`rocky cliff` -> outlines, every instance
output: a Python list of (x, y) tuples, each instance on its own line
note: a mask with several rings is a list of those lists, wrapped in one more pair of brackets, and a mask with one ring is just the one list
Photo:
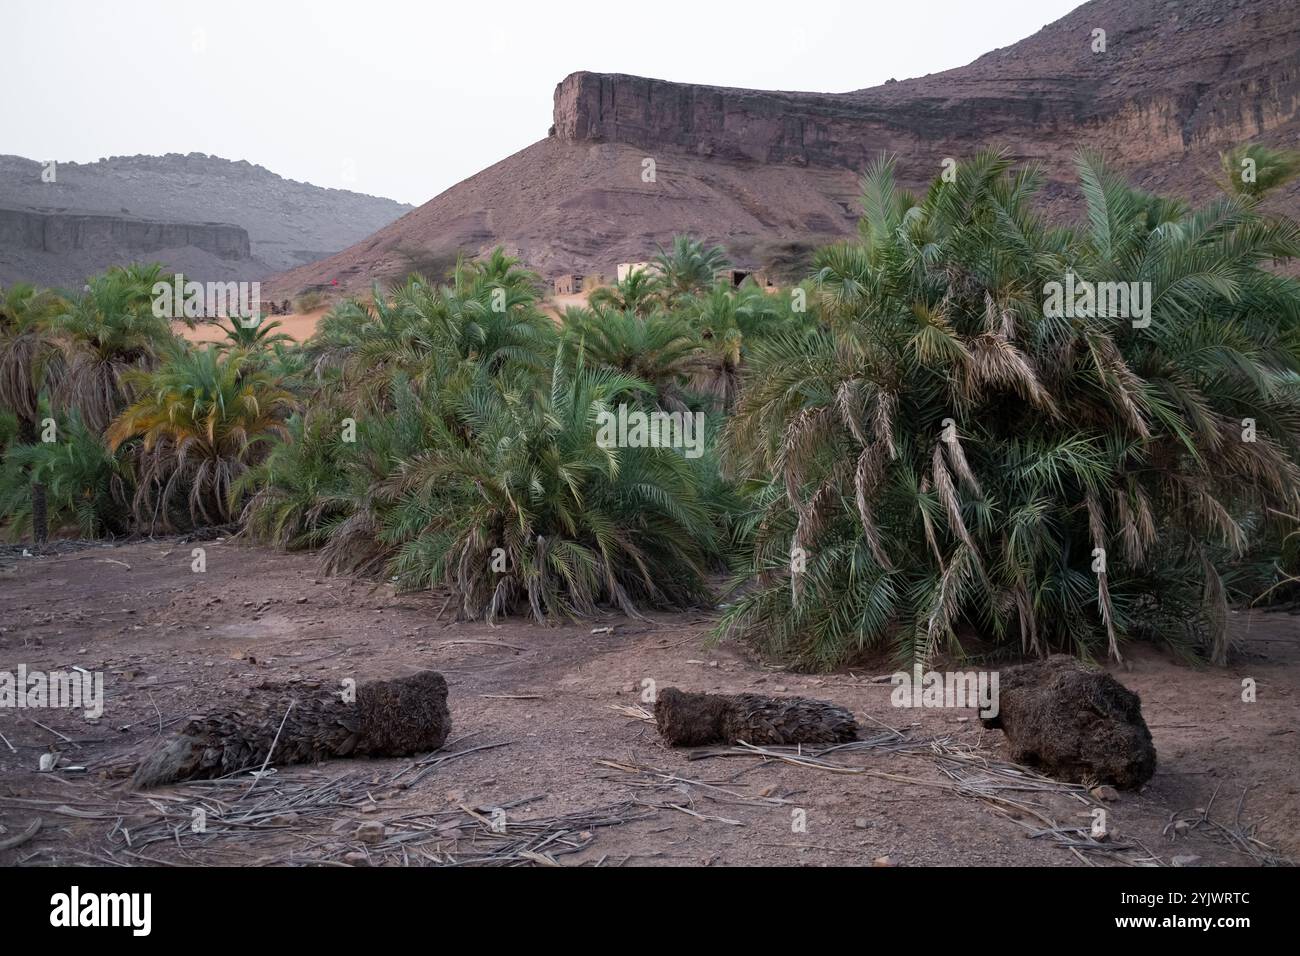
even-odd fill
[(165, 250), (192, 247), (233, 263), (251, 259), (249, 235), (246, 230), (236, 225), (211, 223), (175, 223), (116, 216), (41, 212), (26, 210), (0, 209), (0, 244), (30, 251), (55, 254), (104, 250), (127, 252), (134, 256), (145, 256)]
[[(336, 256), (274, 278), (277, 294), (337, 282), (349, 291), (461, 250), (475, 254), (499, 243), (545, 274), (593, 271), (610, 273), (617, 261), (643, 259), (678, 231), (725, 243), (743, 265), (767, 265), (821, 242), (851, 234), (857, 217), (857, 177), (869, 160), (882, 151), (896, 154), (902, 183), (920, 187), (940, 172), (943, 162), (989, 146), (1041, 163), (1049, 179), (1044, 198), (1069, 215), (1079, 207), (1072, 162), (1080, 149), (1101, 150), (1138, 185), (1199, 200), (1212, 195), (1219, 151), (1246, 140), (1295, 146), (1300, 129), (1300, 0), (1092, 0), (1036, 34), (957, 69), (845, 93), (803, 93), (706, 87), (618, 74), (573, 73), (556, 86), (550, 136), (430, 200), (408, 216)], [(1292, 184), (1272, 200), (1283, 211), (1300, 214), (1300, 185)], [(645, 159), (654, 159), (654, 178), (643, 177)]]
[(553, 134), (566, 142), (619, 142), (649, 151), (667, 148), (725, 160), (859, 168), (882, 149), (908, 156), (964, 153), (981, 144), (1002, 141), (1019, 154), (1060, 164), (1081, 146), (1110, 149), (1130, 164), (1183, 158), (1188, 151), (1267, 134), (1295, 121), (1300, 98), (1300, 5), (1293, 0), (1095, 0), (1011, 47), (987, 54), (966, 67), (842, 94), (791, 93), (695, 86), (626, 75), (574, 73), (556, 87)]
[(389, 200), (284, 179), (259, 166), (198, 154), (116, 157), (88, 164), (56, 163), (51, 181), (44, 164), (14, 156), (0, 156), (0, 209), (5, 210), (0, 228), (0, 283), (24, 279), (44, 284), (77, 285), (90, 272), (139, 258), (155, 258), (206, 280), (259, 279), (270, 273), (321, 259), (354, 243), (401, 216), (412, 207)]

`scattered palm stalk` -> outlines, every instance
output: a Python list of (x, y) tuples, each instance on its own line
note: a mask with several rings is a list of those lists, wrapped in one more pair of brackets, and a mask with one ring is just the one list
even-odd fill
[[(913, 750), (926, 750), (929, 741), (916, 741), (898, 732), (890, 729), (888, 733), (843, 743), (817, 747), (806, 747), (802, 745), (794, 745), (793, 749), (776, 747), (768, 748), (774, 753), (788, 753), (798, 756), (815, 756), (819, 758), (835, 753), (886, 752), (905, 752)], [(717, 758), (754, 756), (754, 748), (737, 746), (694, 749), (685, 756), (691, 761)]]
[(700, 820), (720, 822), (727, 825), (734, 826), (744, 826), (745, 824), (739, 820), (713, 815), (703, 814), (692, 810), (679, 804), (671, 803), (667, 805), (672, 809), (675, 809)]
[[(1066, 849), (1083, 862), (1095, 865), (1084, 853), (1112, 854), (1111, 858), (1127, 865), (1163, 865), (1159, 858), (1137, 842), (1119, 840), (1109, 831), (1094, 833), (1091, 827), (1064, 827), (1051, 817), (1044, 807), (1012, 794), (1028, 792), (1061, 795), (1087, 806), (1096, 805), (1086, 786), (1048, 778), (1030, 768), (991, 759), (983, 755), (945, 745), (935, 746), (933, 755), (938, 769), (956, 784), (952, 790), (956, 794), (981, 800), (1001, 815), (1028, 830), (1031, 838), (1051, 837), (1055, 846)], [(1132, 859), (1121, 853), (1139, 848), (1146, 852), (1146, 857)], [(1038, 827), (1024, 820), (1028, 815), (1044, 826)]]
[(38, 816), (33, 818), (25, 828), (11, 836), (0, 839), (0, 851), (15, 849), (32, 839), (40, 829), (43, 823), (42, 818)]
[[(109, 852), (139, 851), (154, 845), (174, 845), (177, 852), (206, 851), (191, 858), (195, 865), (220, 865), (224, 849), (242, 861), (249, 857), (247, 842), (274, 839), (278, 833), (316, 830), (339, 819), (341, 814), (357, 813), (374, 804), (374, 792), (410, 788), (445, 763), (471, 754), (509, 745), (500, 741), (454, 751), (441, 751), (409, 763), (382, 779), (362, 770), (335, 776), (320, 768), (261, 778), (262, 784), (251, 798), (243, 775), (185, 781), (170, 792), (132, 793), (114, 801), (113, 807), (124, 806), (133, 816), (123, 819), (120, 810), (93, 812), (63, 806), (53, 810), (82, 818), (119, 821), (107, 837)], [(326, 862), (316, 855), (309, 860), (268, 857), (264, 864)], [(194, 830), (195, 810), (202, 811), (203, 826)], [(307, 841), (309, 851), (326, 844)]]
[(27, 721), (41, 728), (78, 748), (81, 747), (79, 743), (71, 738), (39, 721), (29, 717), (24, 717)]
[(503, 827), (494, 827), (493, 822), (482, 818), (469, 817), (451, 827), (444, 827), (443, 832), (470, 829), (468, 846), (461, 848), (460, 843), (443, 854), (443, 863), (452, 866), (514, 866), (532, 864), (559, 866), (559, 858), (583, 851), (595, 840), (595, 830), (657, 817), (658, 809), (628, 801), (552, 817), (523, 820), (508, 820)]
[(1257, 827), (1252, 824), (1244, 824), (1241, 818), (1244, 804), (1249, 788), (1244, 788), (1238, 800), (1231, 825), (1211, 819), (1210, 815), (1223, 783), (1219, 783), (1216, 787), (1205, 807), (1173, 812), (1162, 834), (1173, 842), (1179, 832), (1189, 832), (1202, 829), (1213, 839), (1249, 857), (1261, 866), (1291, 866), (1296, 864), (1278, 852), (1276, 848), (1258, 839), (1256, 835)]
[(509, 649), (518, 652), (525, 652), (530, 649), (498, 641), (492, 641), (473, 639), (455, 639), (441, 642), (438, 646), (441, 648), (459, 645), (475, 645)]
[(642, 707), (613, 704), (610, 704), (610, 709), (614, 710), (628, 718), (646, 722), (654, 722), (655, 718), (653, 714)]
[[(625, 779), (621, 781), (625, 785), (663, 791), (682, 792), (684, 788), (701, 788), (706, 798), (722, 803), (751, 806), (790, 806), (795, 802), (785, 798), (770, 796), (749, 796), (715, 783), (683, 777), (671, 771), (643, 765), (600, 759), (594, 762), (599, 766), (609, 768), (636, 779), (632, 780)], [(720, 794), (731, 799), (723, 799), (715, 794)]]
[(436, 770), (444, 763), (474, 753), (511, 745), (510, 741), (479, 745), (468, 749), (449, 752), (445, 749), (467, 738), (463, 737), (445, 746), (442, 752), (432, 754), (396, 773), (390, 782), (397, 783), (408, 773), (414, 774), (409, 781), (404, 781), (408, 787), (420, 782)]
[[(946, 791), (958, 796), (977, 799), (1028, 830), (1033, 838), (1051, 837), (1053, 843), (1089, 865), (1094, 865), (1086, 854), (1104, 855), (1127, 865), (1162, 865), (1158, 857), (1140, 844), (1094, 836), (1089, 828), (1061, 826), (1050, 815), (1046, 808), (1019, 794), (1061, 795), (1087, 806), (1096, 806), (1085, 785), (1052, 779), (1030, 768), (956, 747), (948, 736), (914, 740), (898, 730), (881, 724), (885, 732), (868, 739), (819, 748), (799, 746), (759, 746), (742, 741), (733, 747), (699, 750), (689, 755), (693, 760), (726, 757), (754, 757), (839, 775), (857, 775)], [(946, 779), (932, 779), (909, 774), (884, 771), (844, 761), (843, 757), (875, 753), (924, 759), (933, 763)], [(1136, 848), (1146, 852), (1146, 857), (1131, 859), (1123, 854)], [(1038, 824), (1029, 824), (1023, 817), (1032, 817)]]

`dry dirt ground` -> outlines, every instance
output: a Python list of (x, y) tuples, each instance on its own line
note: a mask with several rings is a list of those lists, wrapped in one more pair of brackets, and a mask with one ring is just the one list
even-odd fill
[[(1272, 612), (1237, 621), (1243, 652), (1227, 670), (1191, 669), (1144, 650), (1115, 675), (1139, 694), (1159, 752), (1159, 772), (1143, 792), (1100, 802), (1085, 791), (1006, 774), (1002, 733), (983, 730), (972, 711), (892, 708), (887, 663), (825, 675), (795, 674), (765, 666), (735, 644), (707, 645), (708, 616), (700, 612), (546, 628), (515, 620), (498, 627), (438, 620), (439, 594), (397, 595), (387, 584), (323, 575), (311, 555), (282, 555), (225, 541), (159, 540), (117, 546), (62, 547), (53, 555), (26, 559), (14, 548), (0, 554), (0, 671), (84, 668), (105, 673), (105, 710), (97, 722), (69, 710), (0, 709), (0, 847), (40, 821), (36, 835), (0, 853), (0, 864), (364, 864), (487, 863), (586, 865), (866, 865), (885, 856), (896, 865), (1170, 865), (1237, 865), (1300, 856), (1299, 617)], [(434, 668), (447, 676), (454, 727), (446, 749), (432, 758), (339, 761), (134, 794), (120, 774), (189, 715), (277, 694), (270, 688), (391, 676)], [(670, 751), (637, 713), (645, 680), (694, 690), (799, 694), (833, 700), (857, 713), (869, 743), (812, 760)], [(1106, 811), (1107, 839), (1091, 838), (1093, 810)], [(56, 772), (36, 772), (42, 753), (62, 752)], [(206, 572), (191, 570), (193, 547), (206, 548)], [(1257, 703), (1240, 699), (1245, 677), (1257, 682)], [(380, 833), (367, 843), (356, 834), (367, 823)]]

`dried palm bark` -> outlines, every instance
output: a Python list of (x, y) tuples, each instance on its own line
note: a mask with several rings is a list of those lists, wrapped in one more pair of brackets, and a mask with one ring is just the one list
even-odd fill
[(145, 759), (134, 773), (133, 788), (144, 788), (190, 779), (214, 778), (261, 766), (269, 757), (274, 764), (283, 765), (354, 756), (401, 756), (436, 750), (446, 741), (451, 726), (445, 678), (433, 671), (423, 671), (411, 676), (362, 684), (357, 688), (354, 701), (345, 702), (339, 694), (321, 695), (192, 718), (177, 735)]
[(756, 745), (811, 744), (834, 744), (858, 739), (858, 725), (849, 710), (827, 702), (803, 698), (771, 698), (753, 694), (719, 695), (684, 692), (673, 687), (658, 692), (655, 708), (655, 719), (659, 733), (671, 746), (699, 746), (716, 743), (731, 744), (741, 740)]

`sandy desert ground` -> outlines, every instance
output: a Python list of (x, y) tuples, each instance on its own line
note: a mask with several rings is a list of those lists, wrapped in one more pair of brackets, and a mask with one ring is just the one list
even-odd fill
[[(85, 668), (105, 672), (106, 710), (98, 721), (68, 710), (0, 710), (0, 847), (41, 824), (33, 836), (0, 854), (0, 864), (397, 864), (631, 865), (646, 864), (897, 865), (1228, 865), (1300, 856), (1300, 618), (1282, 612), (1238, 617), (1242, 654), (1227, 670), (1193, 669), (1141, 648), (1116, 676), (1139, 694), (1159, 752), (1159, 771), (1145, 790), (1108, 800), (1007, 768), (1002, 734), (983, 730), (973, 711), (892, 708), (887, 660), (824, 676), (792, 673), (764, 664), (734, 644), (708, 645), (709, 613), (675, 614), (547, 628), (516, 620), (497, 627), (452, 622), (439, 593), (395, 594), (388, 584), (324, 575), (311, 555), (284, 555), (227, 541), (158, 539), (117, 546), (61, 544), (51, 556), (28, 558), (12, 547), (0, 554), (0, 670)], [(123, 775), (189, 715), (279, 697), (292, 689), (399, 675), (426, 667), (447, 675), (454, 726), (445, 750), (425, 758), (334, 762), (132, 793)], [(647, 720), (640, 692), (645, 680), (694, 690), (806, 695), (851, 707), (863, 727), (864, 742), (826, 755), (666, 749)], [(41, 754), (61, 753), (57, 772), (38, 773)], [(1097, 807), (1106, 811), (1106, 839), (1090, 835)], [(1258, 682), (1258, 702), (1240, 700), (1245, 676)], [(206, 572), (191, 570), (193, 547), (206, 548)]]

